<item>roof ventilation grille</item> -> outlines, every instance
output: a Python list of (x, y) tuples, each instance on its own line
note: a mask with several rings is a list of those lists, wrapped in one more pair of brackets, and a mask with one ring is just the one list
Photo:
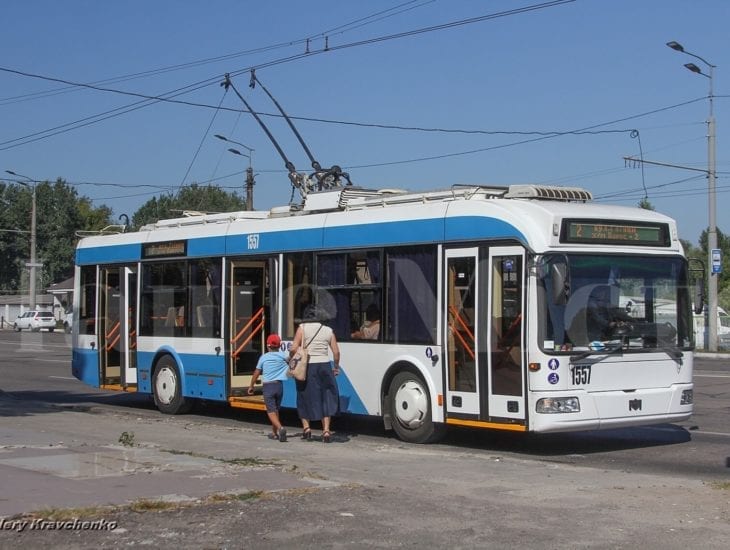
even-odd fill
[(505, 195), (505, 198), (521, 198), (564, 201), (579, 201), (584, 202), (593, 200), (591, 192), (581, 188), (569, 187), (526, 185), (511, 185)]

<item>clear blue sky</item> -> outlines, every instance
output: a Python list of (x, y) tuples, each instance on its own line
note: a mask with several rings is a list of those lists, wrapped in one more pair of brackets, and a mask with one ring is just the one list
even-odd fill
[[(686, 70), (682, 64), (700, 61), (669, 49), (664, 43), (675, 40), (716, 66), (714, 82), (717, 129), (717, 227), (730, 234), (730, 155), (728, 151), (730, 91), (730, 2), (723, 0), (581, 0), (396, 38), (401, 33), (538, 5), (540, 0), (420, 0), (329, 1), (158, 0), (98, 1), (4, 0), (0, 86), (0, 177), (11, 179), (3, 170), (12, 170), (38, 180), (64, 178), (97, 205), (108, 204), (116, 214), (132, 214), (151, 197), (189, 183), (214, 183), (242, 193), (248, 159), (231, 154), (212, 134), (223, 134), (254, 149), (255, 205), (259, 210), (288, 203), (292, 191), (281, 158), (258, 125), (234, 93), (218, 86), (225, 72), (256, 111), (274, 114), (275, 108), (260, 88), (250, 90), (247, 69), (258, 66), (257, 75), (291, 116), (361, 124), (480, 131), (476, 133), (421, 132), (347, 124), (294, 120), (315, 157), (323, 166), (342, 165), (357, 185), (422, 190), (444, 188), (456, 183), (507, 184), (528, 182), (586, 187), (600, 200), (635, 205), (646, 193), (656, 209), (678, 219), (680, 236), (695, 244), (709, 217), (705, 173), (646, 165), (643, 170), (625, 166), (623, 156), (640, 155), (639, 141), (629, 130), (638, 129), (644, 159), (706, 169), (709, 79)], [(309, 160), (281, 118), (263, 118), (297, 169), (309, 170)], [(173, 100), (187, 103), (157, 102), (129, 111), (144, 99), (124, 93), (158, 96), (182, 89)], [(15, 73), (8, 70), (100, 86), (117, 92), (81, 88)], [(532, 132), (568, 132), (590, 128), (592, 133), (546, 136)], [(325, 35), (331, 50), (323, 53)], [(305, 39), (312, 38), (307, 56)]]

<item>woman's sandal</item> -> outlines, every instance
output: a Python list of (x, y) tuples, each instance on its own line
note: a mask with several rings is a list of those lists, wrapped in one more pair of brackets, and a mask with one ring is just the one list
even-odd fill
[(331, 441), (331, 434), (329, 430), (327, 430), (322, 433), (322, 442), (325, 443), (330, 443)]
[(310, 441), (312, 437), (311, 430), (310, 428), (304, 428), (303, 433), (302, 431), (301, 439), (306, 441)]

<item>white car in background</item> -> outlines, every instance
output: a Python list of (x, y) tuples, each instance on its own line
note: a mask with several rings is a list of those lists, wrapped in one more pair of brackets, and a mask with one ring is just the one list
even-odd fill
[(14, 325), (14, 330), (19, 331), (26, 329), (30, 330), (34, 332), (38, 332), (42, 329), (47, 329), (52, 333), (56, 327), (56, 320), (52, 312), (48, 311), (31, 310), (24, 313), (15, 320)]

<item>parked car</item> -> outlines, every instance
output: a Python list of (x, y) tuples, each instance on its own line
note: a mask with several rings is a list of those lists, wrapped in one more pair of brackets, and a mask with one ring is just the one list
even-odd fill
[(56, 320), (52, 312), (48, 311), (31, 310), (24, 313), (15, 320), (14, 325), (15, 331), (20, 331), (24, 329), (28, 329), (34, 332), (37, 332), (44, 328), (49, 330), (49, 332), (53, 332), (56, 327)]

